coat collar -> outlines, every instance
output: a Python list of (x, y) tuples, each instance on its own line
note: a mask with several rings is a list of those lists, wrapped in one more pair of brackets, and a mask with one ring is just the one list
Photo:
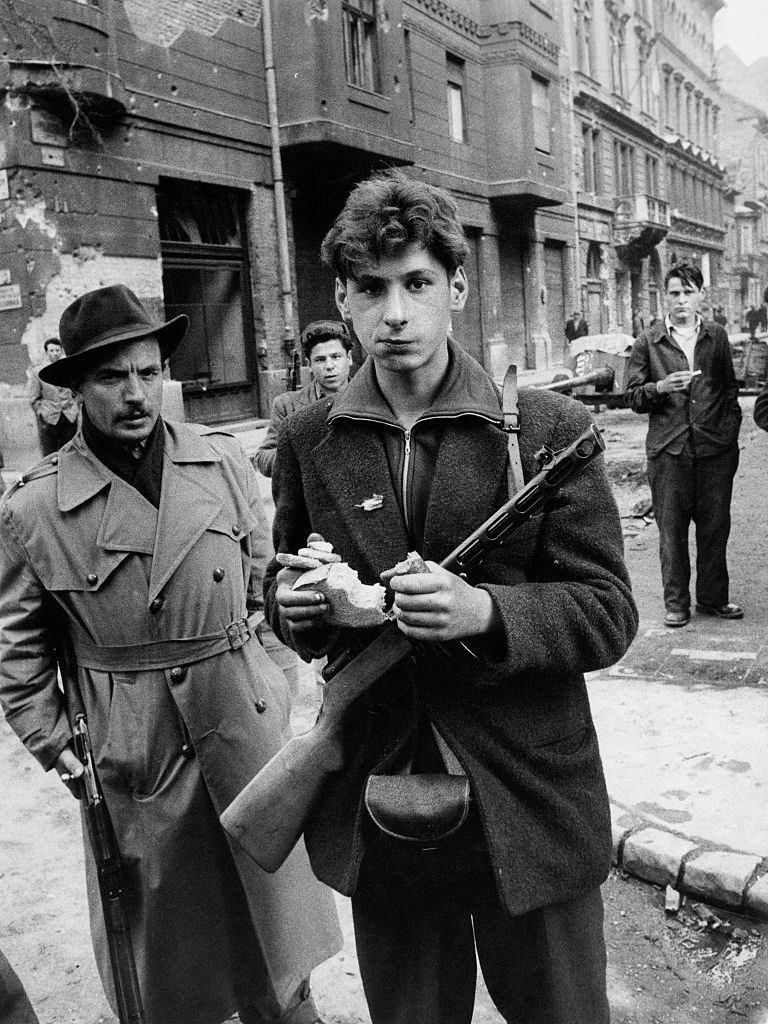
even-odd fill
[(198, 433), (186, 426), (165, 422), (166, 434), (160, 508), (156, 509), (139, 492), (113, 473), (94, 456), (79, 433), (59, 455), (58, 488), (58, 504), (61, 512), (71, 512), (86, 504), (102, 491), (108, 490), (96, 540), (98, 548), (110, 551), (132, 551), (152, 556), (149, 600), (156, 596), (188, 552), (220, 513), (223, 503), (215, 489), (206, 487), (201, 476), (192, 467), (221, 462), (221, 457), (205, 438), (205, 431)]
[[(102, 490), (113, 485), (119, 478), (94, 456), (84, 440), (79, 430), (73, 441), (60, 452), (58, 458), (58, 478), (57, 493), (59, 510), (65, 512), (71, 511), (88, 501)], [(165, 457), (174, 464), (218, 462), (221, 458), (202, 435), (169, 421), (164, 421), (165, 431)]]
[[(664, 320), (659, 321), (650, 328), (647, 333), (649, 341), (653, 343), (658, 343), (664, 340), (677, 344), (672, 335), (672, 332), (667, 329), (666, 316)], [(697, 341), (705, 337), (712, 337), (713, 335), (710, 329), (713, 325), (711, 322), (699, 319), (698, 326)]]
[[(448, 337), (449, 367), (445, 378), (431, 408), (422, 418), (452, 418), (463, 415), (477, 416), (494, 423), (501, 423), (501, 411), (498, 393), (490, 377), (453, 339)], [(369, 357), (349, 384), (335, 397), (328, 419), (329, 424), (342, 417), (353, 419), (366, 419), (398, 426), (398, 421), (381, 391), (376, 377), (374, 360)]]

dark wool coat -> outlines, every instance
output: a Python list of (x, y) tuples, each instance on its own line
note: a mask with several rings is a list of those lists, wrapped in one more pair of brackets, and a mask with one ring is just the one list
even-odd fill
[[(159, 510), (94, 457), (80, 435), (30, 474), (25, 485), (9, 491), (0, 506), (0, 700), (10, 725), (45, 768), (50, 768), (71, 737), (55, 674), (53, 602), (62, 612), (79, 661), (79, 682), (99, 773), (126, 870), (127, 906), (147, 1024), (212, 1024), (270, 992), (283, 1007), (314, 966), (339, 950), (340, 935), (331, 893), (315, 880), (301, 844), (277, 874), (268, 875), (226, 839), (217, 816), (290, 736), (287, 681), (255, 639), (193, 654), (188, 649), (243, 618), (252, 575), (260, 581), (267, 537), (256, 475), (236, 440), (212, 428), (167, 423)], [(90, 850), (86, 851), (93, 946), (106, 990), (111, 988), (109, 959)], [(102, 649), (130, 645), (121, 668)], [(104, 656), (111, 665), (93, 667)]]
[[(601, 457), (486, 561), (481, 577), (499, 612), (506, 642), (506, 659), (484, 669), (457, 656), (448, 663), (436, 655), (419, 658), (413, 670), (393, 670), (354, 705), (345, 724), (346, 769), (328, 782), (305, 835), (312, 866), (319, 878), (346, 895), (354, 892), (364, 844), (363, 787), (368, 774), (392, 766), (407, 740), (419, 711), (425, 711), (458, 757), (469, 777), (503, 898), (514, 915), (569, 898), (600, 885), (610, 866), (611, 840), (607, 794), (583, 673), (613, 664), (624, 654), (637, 629), (637, 616), (624, 563), (621, 527)], [(377, 423), (339, 419), (327, 426), (328, 400), (292, 416), (281, 431), (274, 477), (276, 551), (296, 551), (317, 530), (368, 584), (406, 555), (408, 540)], [(427, 506), (423, 556), (439, 562), (507, 499), (507, 441), (499, 427), (480, 414), (451, 419), (449, 409)], [(530, 390), (520, 394), (522, 460), (527, 480), (535, 473), (534, 457), (544, 444), (560, 450), (583, 431), (591, 420), (583, 405), (562, 396)], [(501, 418), (495, 388), (480, 366), (455, 347), (468, 402)], [(369, 359), (342, 395), (346, 407), (372, 386), (373, 368)], [(275, 631), (281, 629), (275, 599), (277, 562), (270, 563), (265, 580), (266, 607)], [(367, 514), (358, 506), (374, 493), (384, 495), (381, 509)], [(332, 651), (350, 640), (335, 631), (323, 646)], [(319, 650), (308, 645), (298, 652), (307, 657)]]

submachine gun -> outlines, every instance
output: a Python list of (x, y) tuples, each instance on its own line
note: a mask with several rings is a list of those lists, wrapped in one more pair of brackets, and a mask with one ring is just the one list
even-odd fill
[[(418, 645), (407, 638), (390, 619), (361, 651), (345, 651), (323, 673), (327, 683), (319, 717), (312, 730), (291, 739), (257, 774), (220, 817), (226, 832), (265, 870), (272, 873), (282, 865), (298, 841), (327, 777), (343, 767), (341, 732), (344, 715), (349, 706), (377, 680), (403, 660)], [(540, 457), (545, 463), (543, 469), (440, 563), (443, 567), (465, 579), (470, 578), (486, 556), (546, 503), (562, 485), (585, 468), (606, 447), (598, 429), (593, 424), (567, 447), (555, 455), (545, 449)]]
[(146, 1020), (141, 997), (131, 936), (123, 895), (123, 864), (111, 820), (97, 772), (88, 727), (86, 714), (79, 687), (74, 656), (62, 629), (57, 652), (73, 739), (74, 751), (84, 770), (80, 779), (81, 797), (87, 832), (96, 869), (102, 906), (120, 1024), (145, 1024)]

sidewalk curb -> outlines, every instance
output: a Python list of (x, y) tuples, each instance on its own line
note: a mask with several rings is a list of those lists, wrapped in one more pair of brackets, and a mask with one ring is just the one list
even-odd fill
[(768, 920), (768, 858), (727, 848), (701, 840), (693, 840), (661, 827), (632, 810), (610, 800), (613, 865), (632, 876), (659, 886), (670, 885), (681, 893), (698, 900), (761, 920)]

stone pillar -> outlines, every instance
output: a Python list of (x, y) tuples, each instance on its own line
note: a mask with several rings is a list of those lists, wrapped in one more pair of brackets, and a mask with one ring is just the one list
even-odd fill
[(532, 231), (528, 238), (528, 251), (526, 259), (526, 304), (530, 314), (530, 342), (533, 353), (533, 364), (536, 369), (552, 367), (552, 344), (546, 317), (546, 309), (547, 296), (544, 253), (544, 242), (537, 231)]
[(485, 367), (494, 380), (503, 380), (507, 367), (512, 360), (512, 355), (503, 332), (500, 313), (501, 305), (501, 291), (499, 245), (498, 235), (485, 231), (480, 235), (478, 260), (482, 276), (481, 299), (481, 313), (483, 326)]

